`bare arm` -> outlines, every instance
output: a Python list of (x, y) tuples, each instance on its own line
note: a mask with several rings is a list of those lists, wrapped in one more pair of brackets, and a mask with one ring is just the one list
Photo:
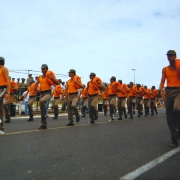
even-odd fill
[(162, 76), (160, 85), (160, 89), (163, 89), (164, 88), (164, 84), (166, 79), (165, 70), (165, 68), (163, 68), (162, 72)]
[(2, 73), (7, 82), (7, 91), (9, 94), (10, 90), (10, 84), (9, 73), (7, 68), (3, 67), (2, 69)]

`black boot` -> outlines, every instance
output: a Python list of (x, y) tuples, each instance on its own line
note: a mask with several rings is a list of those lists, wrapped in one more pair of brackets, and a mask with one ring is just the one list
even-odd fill
[(82, 114), (81, 118), (82, 117), (85, 117), (85, 107), (83, 106), (81, 110)]
[(7, 114), (6, 116), (7, 120), (3, 122), (6, 123), (10, 123), (11, 122), (10, 115)]
[(76, 119), (77, 124), (80, 120), (80, 116), (76, 107), (73, 108), (76, 118)]
[(30, 115), (30, 118), (26, 121), (33, 121), (33, 115)]
[(52, 119), (58, 119), (58, 106), (54, 106), (54, 118)]

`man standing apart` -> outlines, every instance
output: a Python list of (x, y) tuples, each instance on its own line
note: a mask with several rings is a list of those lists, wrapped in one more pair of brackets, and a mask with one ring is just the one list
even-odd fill
[(0, 57), (0, 135), (3, 135), (4, 133), (4, 126), (3, 128), (4, 122), (3, 107), (3, 100), (5, 96), (5, 95), (9, 97), (7, 98), (10, 98), (10, 82), (8, 69), (4, 66), (5, 62), (5, 59), (2, 57)]
[(166, 116), (168, 125), (170, 130), (172, 143), (169, 145), (172, 147), (177, 147), (178, 145), (178, 123), (180, 123), (180, 71), (176, 69), (175, 65), (176, 61), (176, 52), (173, 50), (169, 50), (167, 53), (167, 57), (170, 65), (162, 69), (162, 76), (160, 86), (161, 91), (163, 91), (165, 81), (167, 80), (166, 95)]
[[(80, 87), (83, 88), (83, 84), (82, 84), (80, 79), (77, 79), (77, 81), (75, 81), (76, 71), (74, 69), (70, 69), (69, 74), (70, 79), (68, 80), (66, 84), (66, 88), (64, 92), (62, 98), (63, 96), (63, 99), (65, 94), (67, 98), (68, 96), (68, 102), (67, 106), (68, 110), (68, 115), (69, 123), (65, 126), (74, 126), (73, 115), (73, 111), (76, 117), (76, 122), (78, 123), (80, 120), (80, 116), (78, 112), (77, 106), (78, 98), (78, 91)], [(76, 83), (79, 87), (78, 89), (76, 85)]]

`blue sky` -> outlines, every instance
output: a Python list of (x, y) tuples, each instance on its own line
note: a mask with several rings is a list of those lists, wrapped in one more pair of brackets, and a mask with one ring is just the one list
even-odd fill
[[(150, 86), (154, 85), (158, 88), (160, 81), (162, 68), (169, 64), (165, 55), (168, 50), (173, 49), (177, 51), (177, 57), (180, 52), (180, 4), (178, 0), (160, 0), (156, 1), (128, 0), (97, 0), (70, 0), (66, 1), (56, 0), (47, 1), (37, 0), (28, 1), (18, 0), (0, 0), (0, 55), (6, 58), (6, 66), (11, 70), (33, 70), (40, 71), (41, 64), (45, 63), (49, 65), (49, 69), (58, 74), (66, 74), (71, 68), (76, 69), (78, 75), (82, 76), (83, 83), (87, 83), (90, 72), (95, 72), (103, 81), (108, 82), (111, 76), (115, 76), (119, 79), (123, 79), (124, 83), (128, 83), (134, 79), (132, 68), (136, 69), (136, 83), (138, 83)], [(27, 75), (10, 72), (11, 76), (17, 78), (27, 77)], [(58, 77), (67, 82), (69, 77)]]

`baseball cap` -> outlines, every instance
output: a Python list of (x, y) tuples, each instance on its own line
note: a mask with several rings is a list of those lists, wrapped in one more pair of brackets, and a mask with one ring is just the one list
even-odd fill
[(2, 57), (0, 57), (0, 60), (2, 61), (6, 60)]
[(4, 65), (5, 63), (5, 59), (2, 57), (0, 57), (0, 65)]
[(172, 50), (169, 50), (166, 55), (176, 55), (176, 51)]
[(70, 69), (68, 73), (75, 73), (77, 72), (73, 69)]
[(96, 76), (96, 75), (93, 71), (92, 73), (91, 71), (90, 76)]
[(48, 65), (46, 64), (42, 64), (41, 69), (48, 68)]

